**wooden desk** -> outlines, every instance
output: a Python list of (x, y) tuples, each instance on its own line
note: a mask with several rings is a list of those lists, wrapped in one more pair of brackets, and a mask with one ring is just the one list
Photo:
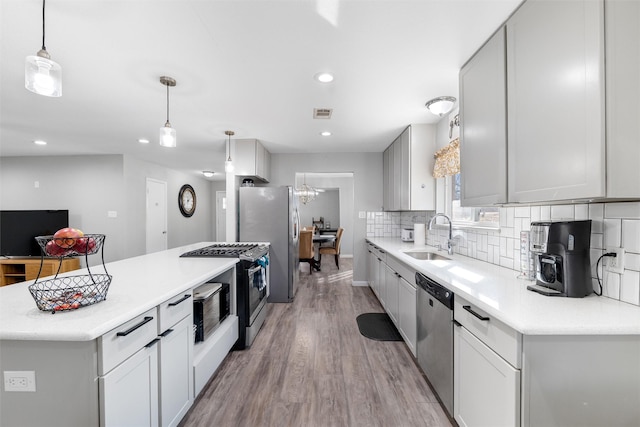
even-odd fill
[[(4, 286), (12, 284), (36, 279), (40, 268), (41, 260), (38, 256), (37, 258), (22, 258), (0, 259), (0, 286)], [(56, 274), (60, 265), (60, 259), (54, 258), (45, 258), (42, 262), (42, 271), (40, 275), (42, 277), (50, 276)], [(63, 258), (60, 273), (76, 270), (80, 268), (79, 258)]]

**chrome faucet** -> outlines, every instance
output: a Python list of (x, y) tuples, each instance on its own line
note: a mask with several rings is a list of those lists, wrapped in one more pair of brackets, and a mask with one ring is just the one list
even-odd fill
[(446, 218), (448, 222), (449, 226), (449, 234), (447, 244), (447, 251), (449, 255), (453, 255), (453, 244), (456, 242), (453, 240), (452, 233), (452, 223), (449, 217), (446, 215), (442, 213), (436, 213), (430, 220), (428, 225), (428, 229), (431, 230), (434, 222), (435, 222), (436, 218), (440, 216)]

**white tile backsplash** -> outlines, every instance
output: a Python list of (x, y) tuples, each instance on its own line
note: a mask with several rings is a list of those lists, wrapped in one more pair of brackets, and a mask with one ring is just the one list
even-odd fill
[[(640, 202), (625, 202), (623, 203), (602, 203), (571, 205), (501, 207), (500, 231), (464, 229), (455, 231), (457, 244), (454, 248), (456, 253), (490, 263), (516, 270), (520, 270), (520, 230), (530, 230), (530, 222), (550, 220), (571, 220), (592, 219), (591, 247), (590, 254), (594, 289), (600, 291), (596, 279), (595, 264), (607, 247), (624, 247), (626, 252), (625, 259), (625, 269), (623, 274), (603, 272), (601, 260), (599, 272), (603, 286), (603, 296), (635, 304), (640, 306)], [(434, 213), (429, 212), (376, 212), (367, 214), (367, 237), (400, 237), (400, 229), (421, 222), (427, 223)], [(448, 232), (444, 229), (427, 230), (427, 244), (433, 246), (439, 244), (446, 247)]]

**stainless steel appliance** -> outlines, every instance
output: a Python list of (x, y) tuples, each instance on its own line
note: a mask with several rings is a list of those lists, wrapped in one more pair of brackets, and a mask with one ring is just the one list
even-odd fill
[(270, 289), (268, 297), (268, 302), (280, 303), (293, 301), (297, 287), (299, 276), (298, 262), (299, 256), (299, 230), (300, 226), (297, 199), (293, 187), (239, 187), (239, 211), (238, 234), (240, 242), (255, 241), (270, 242)]
[(243, 349), (251, 345), (265, 320), (267, 313), (266, 303), (269, 278), (267, 265), (269, 264), (270, 255), (268, 246), (251, 243), (217, 243), (212, 245), (182, 254), (181, 257), (236, 257), (240, 259), (236, 267), (236, 305), (239, 324), (239, 337), (234, 349)]
[(401, 231), (401, 240), (409, 242), (414, 241), (414, 229), (408, 228), (403, 228)]
[(417, 334), (417, 356), (418, 362), (441, 402), (452, 418), (453, 416), (453, 339), (454, 334), (453, 325), (453, 302), (454, 296), (451, 291), (421, 273), (417, 272), (415, 277), (418, 291), (417, 310), (418, 323)]
[(194, 310), (193, 315), (196, 328), (195, 333), (195, 342), (205, 341), (216, 329), (219, 325), (230, 313), (230, 287), (228, 283), (217, 283), (209, 282), (199, 287), (194, 290), (193, 299)]
[(536, 271), (536, 284), (526, 287), (530, 290), (549, 296), (583, 297), (592, 293), (590, 253), (591, 219), (580, 221), (569, 221), (535, 222), (531, 223), (530, 242), (530, 247), (534, 255), (534, 260)]

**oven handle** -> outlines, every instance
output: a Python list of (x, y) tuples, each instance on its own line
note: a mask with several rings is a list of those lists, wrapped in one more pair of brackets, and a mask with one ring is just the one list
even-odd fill
[(258, 267), (249, 268), (251, 269), (247, 270), (247, 274), (250, 278), (251, 277), (257, 272), (261, 270), (263, 268), (260, 266), (256, 266)]

